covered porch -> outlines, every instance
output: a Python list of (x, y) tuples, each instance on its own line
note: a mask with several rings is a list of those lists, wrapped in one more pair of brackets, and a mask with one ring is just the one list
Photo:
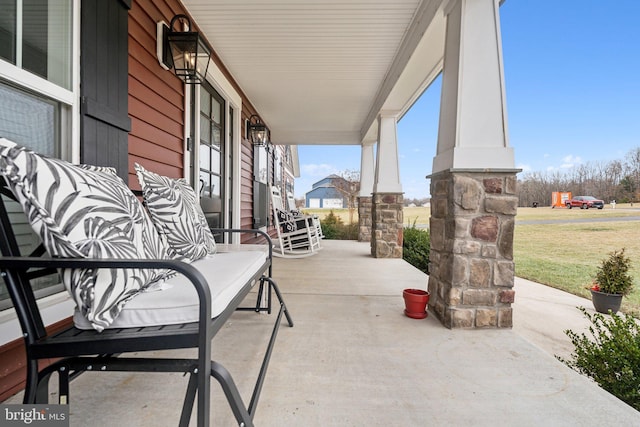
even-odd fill
[[(639, 413), (554, 359), (553, 354), (567, 356), (573, 349), (563, 329), (581, 330), (587, 325), (575, 306), (588, 304), (584, 299), (516, 278), (517, 297), (513, 329), (476, 331), (444, 328), (432, 313), (423, 321), (403, 316), (402, 288), (425, 288), (428, 277), (401, 259), (373, 259), (368, 244), (354, 241), (324, 241), (325, 249), (313, 257), (302, 259), (275, 259), (274, 273), (295, 321), (295, 328), (281, 328), (254, 421), (258, 426), (319, 426), (522, 425), (605, 425), (614, 420), (619, 425), (636, 425)], [(71, 383), (71, 425), (114, 427), (177, 425), (187, 378), (175, 374), (107, 374), (86, 372)], [(239, 311), (213, 341), (213, 358), (227, 366), (247, 399), (253, 384), (269, 327), (261, 315)], [(212, 425), (234, 425), (234, 420), (218, 387), (213, 387)], [(20, 394), (4, 403), (21, 403)]]
[(504, 0), (448, 0), (348, 1), (324, 4), (246, 0), (242, 2), (181, 0), (185, 8), (214, 49), (217, 57), (238, 83), (269, 130), (271, 142), (276, 145), (356, 145), (361, 147), (359, 206), (360, 230), (359, 240), (370, 243), (370, 254), (376, 258), (402, 258), (403, 228), (403, 191), (400, 175), (397, 123), (440, 74), (442, 81), (437, 141), (424, 141), (437, 146), (435, 158), (424, 158), (424, 173), (430, 180), (432, 202), (430, 304), (435, 314), (447, 328), (487, 327), (508, 328), (512, 327), (513, 271), (512, 241), (517, 202), (514, 152), (509, 145), (499, 9)]

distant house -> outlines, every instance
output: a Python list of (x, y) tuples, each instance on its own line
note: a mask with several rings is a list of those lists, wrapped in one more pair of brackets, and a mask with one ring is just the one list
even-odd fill
[(347, 207), (348, 205), (348, 199), (335, 187), (336, 180), (346, 181), (342, 177), (332, 174), (312, 185), (312, 190), (306, 193), (305, 198), (305, 206), (308, 208), (333, 208), (337, 209)]

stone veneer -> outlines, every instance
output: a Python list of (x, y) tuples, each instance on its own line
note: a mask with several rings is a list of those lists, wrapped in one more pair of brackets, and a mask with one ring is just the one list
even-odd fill
[(446, 171), (431, 175), (431, 207), (430, 230), (431, 242), (429, 288), (430, 295), (430, 308), (447, 328), (512, 328), (512, 304), (515, 296), (514, 282), (513, 242), (515, 221), (518, 201), (516, 195), (516, 171), (501, 172)]
[(372, 223), (371, 246), (371, 254), (376, 258), (403, 258), (403, 193), (374, 193), (372, 199)]
[(358, 210), (359, 228), (359, 232), (358, 241), (363, 242), (371, 242), (372, 226), (372, 197), (368, 196), (358, 196)]

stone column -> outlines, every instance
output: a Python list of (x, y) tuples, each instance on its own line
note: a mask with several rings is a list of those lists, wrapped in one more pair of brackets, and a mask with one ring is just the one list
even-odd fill
[(371, 253), (374, 258), (403, 258), (403, 193), (374, 193), (372, 203), (373, 232), (371, 238)]
[(374, 148), (375, 142), (363, 142), (361, 152), (360, 183), (360, 190), (358, 200), (359, 235), (357, 239), (361, 242), (370, 242), (372, 231), (372, 195), (375, 176), (374, 167)]
[(458, 171), (444, 171), (431, 176), (431, 207), (430, 230), (431, 240), (429, 290), (431, 295), (429, 304), (431, 309), (447, 328), (512, 328), (512, 311), (511, 304), (514, 300), (514, 289), (513, 235), (517, 207), (516, 184), (516, 170), (496, 172)]
[(402, 258), (403, 228), (403, 195), (400, 181), (397, 142), (397, 120), (398, 112), (382, 111), (378, 119), (378, 145), (377, 150), (375, 178), (372, 201), (372, 220), (371, 253), (375, 258)]
[(363, 242), (370, 242), (372, 233), (372, 197), (358, 196), (358, 208), (359, 228), (359, 232), (358, 241)]

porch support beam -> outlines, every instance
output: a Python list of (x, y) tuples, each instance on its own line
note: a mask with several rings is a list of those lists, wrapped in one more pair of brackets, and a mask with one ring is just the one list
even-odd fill
[(397, 139), (397, 119), (399, 112), (395, 111), (382, 111), (378, 118), (378, 140), (375, 176), (372, 201), (372, 220), (371, 253), (375, 258), (402, 258), (403, 232), (403, 197), (402, 186), (400, 182)]
[(397, 120), (398, 112), (394, 111), (382, 111), (378, 118), (378, 140), (376, 160), (375, 178), (373, 189), (373, 193), (402, 193), (402, 186), (400, 181), (399, 168), (397, 136)]
[(360, 187), (358, 200), (359, 235), (358, 240), (362, 242), (368, 242), (371, 240), (372, 228), (372, 195), (375, 176), (374, 165), (374, 148), (375, 142), (364, 142), (361, 147)]
[(429, 288), (431, 309), (447, 328), (511, 328), (514, 277), (513, 240), (517, 198), (515, 194), (516, 174), (513, 151), (507, 144), (507, 127), (498, 10), (498, 0), (450, 0), (445, 9), (447, 21), (440, 119), (437, 149), (431, 176), (431, 207), (430, 230), (431, 240)]
[(503, 66), (500, 36), (498, 2), (494, 0), (451, 0), (445, 10), (447, 17), (445, 51), (437, 153), (433, 161), (433, 173), (453, 168), (502, 169), (514, 169), (514, 152), (508, 145)]

